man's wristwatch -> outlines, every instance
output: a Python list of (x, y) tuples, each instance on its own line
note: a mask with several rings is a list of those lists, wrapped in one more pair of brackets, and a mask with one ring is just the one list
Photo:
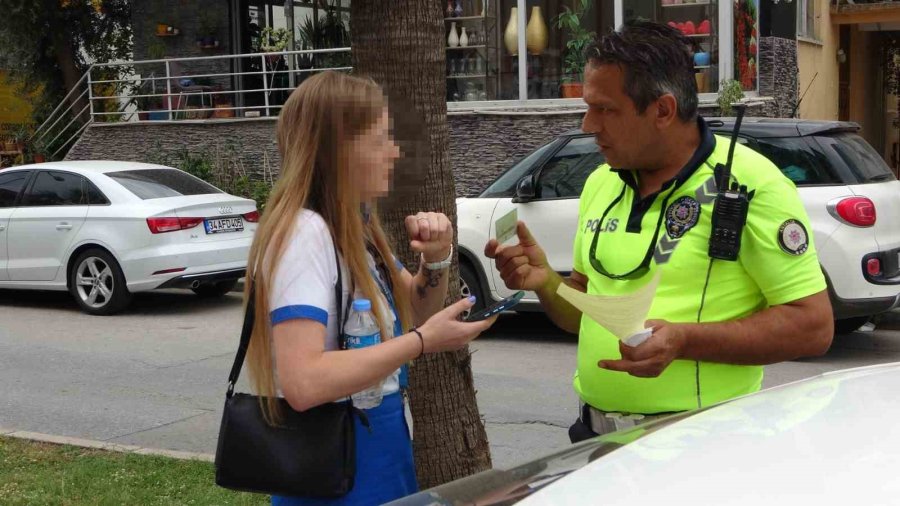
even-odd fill
[(446, 259), (440, 262), (429, 263), (425, 261), (424, 254), (421, 254), (421, 261), (424, 266), (427, 270), (442, 270), (450, 267), (453, 251), (452, 245), (451, 245), (449, 253)]

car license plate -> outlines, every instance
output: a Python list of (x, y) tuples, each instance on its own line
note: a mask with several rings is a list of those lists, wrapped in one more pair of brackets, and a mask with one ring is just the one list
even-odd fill
[(230, 217), (226, 218), (206, 219), (204, 223), (206, 232), (208, 234), (212, 234), (228, 232), (239, 232), (244, 230), (243, 219), (240, 217)]

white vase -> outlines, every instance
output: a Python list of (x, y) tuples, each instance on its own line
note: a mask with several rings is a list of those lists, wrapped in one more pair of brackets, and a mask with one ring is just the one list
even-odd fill
[(459, 46), (462, 47), (467, 47), (469, 42), (469, 39), (466, 31), (466, 27), (461, 28), (462, 32), (459, 38)]
[(517, 24), (518, 18), (517, 7), (512, 7), (510, 17), (504, 33), (504, 44), (508, 52), (512, 55), (517, 55), (518, 49), (518, 41)]
[(456, 25), (456, 21), (451, 23), (450, 33), (448, 37), (448, 47), (454, 48), (459, 46), (460, 40), (457, 32)]

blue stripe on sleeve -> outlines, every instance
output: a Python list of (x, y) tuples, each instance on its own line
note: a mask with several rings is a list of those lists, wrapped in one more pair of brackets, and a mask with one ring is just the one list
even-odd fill
[(318, 307), (307, 305), (292, 305), (278, 308), (270, 313), (271, 324), (274, 325), (281, 322), (292, 319), (310, 319), (321, 323), (327, 327), (328, 315), (327, 311)]

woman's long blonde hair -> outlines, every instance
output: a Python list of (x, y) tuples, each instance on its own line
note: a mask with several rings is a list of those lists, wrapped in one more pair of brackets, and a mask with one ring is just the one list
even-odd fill
[[(394, 287), (401, 286), (400, 275), (376, 212), (373, 208), (367, 223), (361, 214), (361, 198), (348, 161), (348, 149), (354, 138), (376, 124), (386, 108), (386, 100), (380, 87), (371, 80), (333, 72), (323, 72), (308, 78), (291, 95), (282, 108), (277, 125), (277, 140), (282, 162), (280, 176), (272, 191), (256, 232), (248, 262), (245, 293), (245, 301), (255, 287), (255, 320), (247, 356), (252, 386), (263, 400), (263, 411), (270, 423), (281, 418), (275, 399), (276, 388), (269, 317), (269, 295), (275, 270), (295, 227), (296, 218), (303, 208), (309, 209), (321, 215), (331, 231), (336, 247), (349, 271), (352, 281), (344, 278), (344, 285), (357, 288), (372, 302), (374, 315), (389, 314), (389, 308), (370, 272), (366, 256), (368, 239), (375, 246), (389, 272)], [(404, 330), (411, 322), (409, 294), (395, 289), (393, 295)], [(378, 317), (382, 337), (393, 329)]]

